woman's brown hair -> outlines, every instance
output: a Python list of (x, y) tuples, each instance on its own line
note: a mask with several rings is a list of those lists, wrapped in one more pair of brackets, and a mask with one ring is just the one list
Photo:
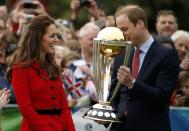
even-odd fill
[(42, 43), (42, 38), (46, 32), (46, 29), (52, 24), (54, 24), (54, 20), (50, 17), (46, 15), (38, 15), (33, 18), (29, 24), (28, 27), (26, 31), (21, 38), (18, 44), (18, 48), (14, 53), (11, 60), (10, 59), (9, 67), (7, 71), (7, 76), (8, 80), (11, 80), (11, 73), (12, 67), (13, 65), (18, 63), (22, 65), (22, 67), (26, 67), (30, 65), (33, 61), (37, 61), (39, 64), (40, 69), (44, 69), (48, 72), (50, 80), (51, 79), (56, 79), (59, 77), (60, 73), (60, 71), (58, 67), (55, 63), (54, 57), (54, 53), (52, 54), (47, 54), (43, 51), (41, 41)]

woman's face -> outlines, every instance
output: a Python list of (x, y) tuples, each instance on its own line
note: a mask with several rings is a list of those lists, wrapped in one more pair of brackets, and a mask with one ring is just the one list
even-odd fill
[(66, 27), (64, 27), (63, 32), (63, 36), (65, 41), (71, 40), (73, 37), (72, 33), (70, 29)]
[(186, 80), (184, 80), (181, 84), (180, 86), (184, 94), (184, 95), (189, 96), (189, 83), (188, 79)]
[(54, 53), (54, 46), (52, 45), (56, 45), (59, 41), (59, 38), (58, 40), (57, 35), (58, 31), (55, 25), (53, 24), (52, 24), (48, 26), (46, 30), (46, 32), (42, 38), (42, 46), (43, 50), (47, 53)]

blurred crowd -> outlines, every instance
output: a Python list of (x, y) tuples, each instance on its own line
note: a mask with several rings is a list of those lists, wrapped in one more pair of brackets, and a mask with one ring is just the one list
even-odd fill
[[(99, 7), (95, 0), (70, 0), (70, 8), (71, 12), (70, 19), (61, 18), (55, 19), (59, 34), (56, 34), (59, 40), (58, 44), (55, 47), (55, 62), (60, 66), (62, 73), (62, 84), (64, 85), (67, 98), (69, 105), (73, 112), (82, 107), (87, 107), (96, 103), (98, 99), (93, 78), (93, 38), (96, 38), (99, 31), (105, 27), (116, 26), (114, 18), (114, 14), (108, 15), (104, 8)], [(48, 14), (45, 9), (44, 5), (39, 0), (19, 0), (11, 11), (8, 10), (6, 5), (0, 5), (0, 87), (1, 91), (8, 90), (11, 94), (9, 103), (16, 103), (14, 93), (12, 89), (12, 85), (5, 79), (6, 71), (9, 68), (7, 64), (12, 57), (11, 57), (14, 52), (19, 47), (18, 42), (20, 38), (25, 32), (27, 29), (27, 25), (33, 17), (42, 14)], [(189, 35), (188, 31), (179, 28), (179, 24), (173, 11), (169, 10), (160, 10), (157, 15), (155, 26), (157, 32), (154, 36), (160, 44), (162, 44), (168, 48), (175, 48), (178, 54), (180, 62), (180, 69), (181, 69), (175, 90), (170, 101), (170, 106), (189, 106)], [(86, 23), (79, 29), (74, 28), (77, 26), (79, 15), (79, 10), (86, 7), (87, 13), (90, 17)], [(3, 93), (0, 93), (0, 100)], [(5, 101), (5, 105), (9, 100)]]

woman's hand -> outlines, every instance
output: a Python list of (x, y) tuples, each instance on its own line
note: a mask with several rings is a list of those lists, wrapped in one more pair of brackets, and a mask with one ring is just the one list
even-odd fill
[(0, 90), (0, 108), (1, 108), (11, 100), (9, 98), (11, 94), (9, 89), (8, 91), (7, 88), (3, 88), (5, 89)]

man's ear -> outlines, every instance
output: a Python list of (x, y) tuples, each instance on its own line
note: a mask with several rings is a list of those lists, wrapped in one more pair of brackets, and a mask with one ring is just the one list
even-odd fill
[(140, 28), (139, 29), (145, 28), (144, 22), (140, 19), (139, 19), (136, 24), (136, 28)]

